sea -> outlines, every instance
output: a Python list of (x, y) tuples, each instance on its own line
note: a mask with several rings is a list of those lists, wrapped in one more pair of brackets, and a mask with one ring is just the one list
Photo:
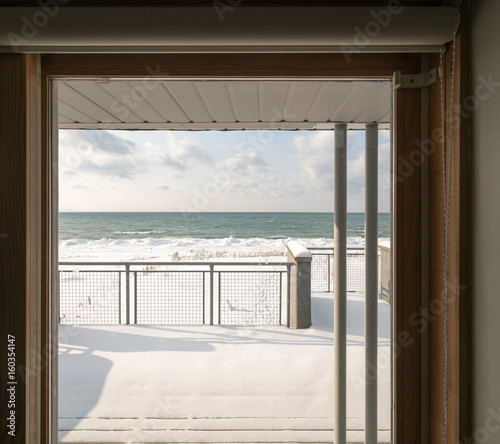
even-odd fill
[[(59, 212), (59, 255), (62, 260), (79, 258), (87, 260), (192, 260), (212, 258), (284, 256), (286, 250), (284, 246), (288, 240), (295, 239), (311, 247), (333, 247), (334, 227), (334, 213), (218, 212)], [(364, 246), (364, 213), (347, 213), (348, 248)], [(390, 213), (379, 213), (378, 220), (379, 240), (386, 243), (390, 237)]]

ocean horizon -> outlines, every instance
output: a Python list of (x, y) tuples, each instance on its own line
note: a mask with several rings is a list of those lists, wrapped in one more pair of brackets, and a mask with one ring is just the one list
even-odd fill
[[(229, 238), (246, 239), (253, 238), (272, 239), (305, 238), (317, 239), (322, 238), (333, 239), (334, 222), (333, 213), (327, 212), (182, 212), (82, 212), (60, 211), (59, 216), (59, 241), (75, 239), (83, 240), (120, 239), (126, 240), (151, 238), (156, 239), (188, 238), (203, 239), (222, 239)], [(364, 238), (364, 213), (352, 212), (347, 214), (347, 238)], [(379, 238), (390, 238), (390, 213), (379, 213)]]

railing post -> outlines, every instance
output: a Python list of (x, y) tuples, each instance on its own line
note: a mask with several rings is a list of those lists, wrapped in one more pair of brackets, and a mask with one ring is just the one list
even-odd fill
[(331, 267), (331, 255), (329, 254), (327, 254), (327, 264), (328, 286), (328, 290), (326, 291), (330, 292), (331, 288), (331, 271), (330, 273)]
[(300, 329), (308, 328), (312, 325), (311, 318), (311, 267), (312, 255), (309, 250), (296, 241), (292, 241), (287, 244), (287, 251), (288, 261), (294, 261), (296, 265), (291, 272), (290, 281), (288, 326), (289, 328)]
[(202, 324), (205, 325), (206, 323), (206, 273), (207, 272), (203, 271), (202, 276), (203, 281), (202, 304)]
[(119, 320), (118, 322), (120, 326), (122, 323), (122, 301), (123, 297), (122, 292), (122, 272), (118, 270), (118, 298), (119, 306), (118, 310), (119, 316)]
[(333, 292), (334, 290), (335, 277), (334, 270), (335, 255), (335, 251), (333, 248), (330, 257), (330, 267), (329, 272), (330, 272), (329, 276), (331, 284), (330, 287), (330, 292)]
[(126, 316), (126, 325), (130, 324), (130, 265), (126, 265)]
[(218, 313), (217, 320), (219, 326), (221, 323), (221, 272), (219, 269), (218, 276), (217, 295)]
[(137, 309), (138, 305), (137, 300), (137, 271), (135, 271), (133, 272), (134, 278), (134, 324), (137, 324), (137, 317), (138, 319), (137, 313)]
[(210, 265), (210, 308), (209, 306), (210, 312), (210, 325), (213, 325), (214, 309), (214, 305), (213, 301), (214, 297), (214, 265)]
[(287, 265), (287, 297), (286, 301), (287, 305), (287, 320), (286, 324), (289, 328), (290, 324), (290, 300), (291, 288), (290, 290), (291, 284), (291, 265)]

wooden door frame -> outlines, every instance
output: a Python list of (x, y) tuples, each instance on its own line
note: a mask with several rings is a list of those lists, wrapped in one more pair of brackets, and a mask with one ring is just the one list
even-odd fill
[[(350, 61), (342, 54), (263, 54), (233, 55), (140, 55), (53, 55), (44, 61), (42, 68), (42, 85), (47, 89), (51, 79), (64, 78), (83, 78), (113, 77), (138, 78), (151, 77), (151, 73), (158, 73), (158, 77), (187, 78), (307, 78), (333, 79), (337, 78), (370, 79), (392, 79), (394, 71), (410, 74), (420, 71), (420, 54), (366, 54), (350, 55)], [(398, 338), (399, 357), (395, 361), (395, 391), (398, 395), (395, 399), (395, 435), (398, 443), (420, 443), (420, 387), (421, 383), (420, 360), (420, 335), (416, 326), (410, 325), (409, 318), (420, 306), (420, 168), (418, 165), (404, 180), (395, 184), (395, 206), (396, 224), (403, 228), (409, 220), (412, 225), (403, 230), (395, 230), (395, 260), (394, 301), (405, 301), (395, 304), (394, 338)], [(395, 119), (396, 145), (401, 148), (394, 150), (396, 162), (406, 162), (418, 146), (414, 143), (420, 139), (420, 90), (399, 90), (395, 92), (396, 116), (404, 117)]]
[[(51, 131), (50, 79), (69, 77), (113, 77), (144, 78), (156, 73), (162, 78), (356, 78), (360, 79), (377, 78), (390, 79), (396, 70), (410, 75), (420, 72), (420, 54), (350, 54), (350, 62), (341, 54), (200, 54), (72, 55), (51, 55), (37, 62), (37, 55), (0, 55), (0, 149), (16, 161), (21, 171), (20, 181), (26, 185), (23, 189), (15, 190), (10, 198), (22, 203), (0, 217), (0, 228), (8, 227), (15, 220), (24, 220), (17, 244), (3, 249), (4, 255), (20, 259), (13, 262), (15, 281), (6, 282), (1, 308), (15, 308), (16, 316), (6, 317), (3, 325), (18, 332), (21, 346), (28, 350), (28, 357), (21, 355), (19, 364), (31, 370), (32, 383), (19, 387), (18, 395), (30, 400), (18, 418), (20, 424), (29, 426), (25, 435), (5, 442), (38, 442), (50, 442), (51, 437), (57, 436), (57, 412), (53, 403), (56, 397), (57, 346), (54, 335), (57, 318), (52, 301), (52, 283), (56, 275), (52, 260), (57, 253), (51, 233), (52, 187), (54, 182)], [(394, 280), (393, 284), (395, 312), (393, 338), (395, 357), (394, 437), (397, 444), (420, 443), (422, 422), (421, 387), (421, 333), (410, 317), (421, 308), (421, 177), (421, 165), (416, 163), (411, 174), (404, 174), (403, 180), (394, 180)], [(395, 94), (394, 178), (420, 151), (420, 90), (398, 90)], [(32, 94), (26, 95), (29, 85), (13, 83), (9, 74), (16, 72), (33, 79), (34, 64), (41, 72), (41, 98)], [(13, 103), (20, 106), (20, 114), (15, 121), (19, 128), (15, 134), (9, 126), (14, 123), (5, 113)], [(41, 105), (41, 123), (35, 125), (29, 111)], [(25, 141), (22, 134), (31, 134), (32, 138), (41, 137), (40, 143)], [(8, 168), (0, 162), (0, 177), (7, 177)], [(20, 294), (25, 294), (24, 304), (16, 305)], [(464, 245), (459, 245), (461, 257), (466, 260)], [(463, 218), (464, 205), (457, 208), (459, 218)], [(467, 400), (452, 406), (460, 411)], [(27, 253), (36, 251), (31, 262), (27, 261)], [(3, 194), (1, 207), (11, 202)], [(8, 60), (15, 60), (16, 67), (5, 65)], [(29, 162), (30, 153), (37, 156), (34, 163)], [(31, 280), (26, 277), (27, 270), (34, 276)], [(2, 269), (0, 276), (5, 279), (7, 273)], [(463, 355), (456, 364), (463, 366)], [(17, 286), (16, 295), (8, 293)], [(32, 264), (39, 265), (38, 275)], [(30, 354), (38, 358), (38, 362), (34, 362)], [(465, 143), (461, 134), (460, 147)], [(30, 202), (31, 214), (26, 206)]]

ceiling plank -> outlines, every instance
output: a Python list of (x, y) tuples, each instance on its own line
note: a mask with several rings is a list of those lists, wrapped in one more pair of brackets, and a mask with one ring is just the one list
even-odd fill
[(154, 80), (69, 79), (59, 82), (59, 128), (102, 129), (134, 129), (138, 130), (159, 129), (196, 130), (281, 129), (315, 129), (315, 123), (346, 122), (361, 124), (376, 122), (380, 124), (389, 123), (392, 90), (390, 81), (300, 80), (223, 80), (219, 79), (195, 80)]

